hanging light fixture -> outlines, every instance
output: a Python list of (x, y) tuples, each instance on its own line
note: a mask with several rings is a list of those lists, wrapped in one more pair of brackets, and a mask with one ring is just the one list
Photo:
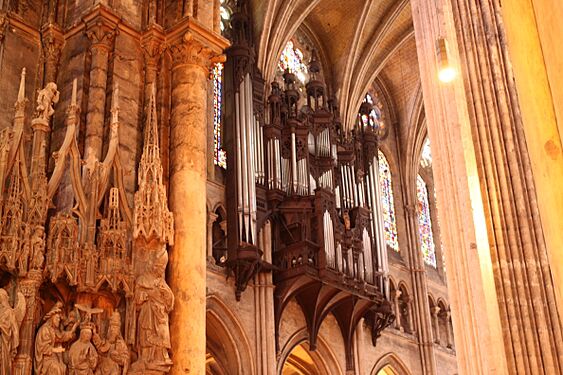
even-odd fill
[(438, 71), (438, 77), (440, 81), (444, 83), (448, 83), (454, 80), (457, 74), (456, 70), (451, 64), (449, 60), (449, 53), (446, 38), (439, 38), (437, 42)]

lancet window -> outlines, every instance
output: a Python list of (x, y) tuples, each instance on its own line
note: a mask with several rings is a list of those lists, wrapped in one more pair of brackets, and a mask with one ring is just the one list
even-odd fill
[(382, 114), (380, 109), (378, 105), (374, 102), (373, 98), (368, 92), (364, 99), (364, 103), (368, 103), (371, 107), (371, 111), (367, 114), (359, 114), (359, 119), (360, 125), (364, 126), (369, 126), (373, 128), (380, 128), (382, 119)]
[(295, 46), (294, 42), (291, 40), (287, 42), (287, 43), (284, 49), (281, 54), (280, 59), (278, 63), (278, 68), (281, 74), (287, 70), (295, 75), (302, 84), (306, 83), (308, 76), (308, 69), (305, 61), (303, 52), (299, 48)]
[(226, 0), (220, 0), (221, 4), (220, 9), (220, 15), (221, 19), (220, 26), (222, 32), (224, 32), (231, 17), (231, 12), (226, 3), (228, 1)]
[(217, 63), (213, 69), (213, 99), (214, 121), (214, 164), (222, 168), (226, 168), (226, 154), (222, 144), (222, 102), (223, 80), (223, 73), (224, 67), (222, 63)]
[(399, 250), (397, 230), (395, 214), (393, 190), (392, 189), (392, 183), (390, 169), (387, 159), (381, 150), (378, 150), (379, 172), (379, 180), (381, 192), (381, 201), (382, 205), (386, 244), (396, 251)]
[(417, 189), (418, 211), (418, 226), (421, 249), (425, 263), (433, 267), (437, 266), (436, 261), (435, 246), (433, 237), (432, 226), (429, 203), (428, 191), (426, 183), (419, 174), (417, 177)]

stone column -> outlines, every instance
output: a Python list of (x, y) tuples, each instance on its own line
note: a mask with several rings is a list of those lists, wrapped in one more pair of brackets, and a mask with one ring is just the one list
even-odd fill
[(449, 310), (445, 310), (447, 311), (443, 312), (445, 321), (446, 321), (446, 333), (447, 341), (446, 346), (449, 348), (453, 348), (453, 344), (451, 328), (451, 311)]
[(209, 259), (213, 259), (213, 225), (215, 221), (218, 217), (218, 215), (213, 212), (209, 212), (208, 214), (207, 227), (207, 256)]
[(113, 48), (115, 37), (118, 31), (117, 26), (119, 19), (102, 6), (96, 6), (92, 12), (83, 19), (86, 24), (85, 31), (90, 43), (91, 63), (87, 113), (86, 118), (86, 126), (84, 160), (92, 156), (100, 160), (102, 152), (105, 117), (106, 95), (109, 56)]
[[(165, 48), (165, 38), (162, 27), (156, 24), (151, 24), (141, 38), (141, 45), (143, 50), (145, 61), (145, 103), (148, 103), (151, 93), (151, 88), (153, 84), (157, 84), (157, 72), (160, 60)], [(145, 107), (145, 112), (148, 110)]]
[(44, 77), (43, 84), (54, 82), (56, 83), (58, 74), (59, 64), (62, 49), (64, 42), (64, 36), (60, 26), (50, 23), (44, 26), (41, 31), (41, 36), (43, 48), (44, 68)]
[(439, 317), (440, 307), (434, 306), (431, 310), (431, 314), (433, 322), (434, 330), (434, 342), (438, 344), (440, 344), (440, 336)]
[(168, 36), (172, 61), (172, 93), (170, 163), (170, 203), (175, 219), (175, 238), (170, 260), (169, 281), (176, 299), (175, 306), (171, 316), (171, 338), (174, 364), (170, 374), (205, 374), (206, 340), (206, 229), (206, 187), (207, 171), (206, 166), (207, 88), (210, 69), (214, 56), (220, 55), (228, 42), (219, 36), (186, 19), (172, 29)]
[(396, 289), (391, 296), (391, 298), (393, 302), (393, 307), (395, 315), (394, 327), (398, 330), (401, 330), (401, 320), (400, 307), (399, 305), (400, 301), (401, 291), (397, 289)]
[[(412, 0), (412, 9), (430, 141), (441, 146), (433, 153), (437, 200), (448, 209), (439, 212), (446, 256), (458, 361), (460, 374), (557, 374), (563, 372), (563, 329), (555, 295), (552, 271), (538, 204), (520, 108), (502, 18), (502, 8), (499, 0), (443, 0), (433, 3), (422, 0)], [(449, 63), (458, 73), (458, 79), (446, 86), (437, 80), (436, 40), (445, 36), (449, 44)]]
[(408, 262), (413, 284), (413, 313), (410, 317), (411, 321), (416, 318), (416, 327), (411, 326), (413, 330), (417, 329), (417, 335), (419, 343), (423, 370), (425, 374), (436, 374), (436, 365), (432, 335), (432, 326), (428, 296), (425, 266), (420, 248), (418, 230), (418, 221), (417, 214), (414, 202), (416, 201), (416, 192), (415, 188), (416, 180), (416, 176), (410, 176), (406, 179), (412, 183), (407, 191), (405, 208), (407, 232), (407, 240), (409, 245)]

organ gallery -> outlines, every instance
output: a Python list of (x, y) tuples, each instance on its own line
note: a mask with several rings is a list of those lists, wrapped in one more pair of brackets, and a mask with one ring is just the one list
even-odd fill
[(0, 375), (156, 375), (173, 374), (222, 375), (557, 374), (563, 371), (561, 273), (558, 187), (562, 181), (559, 91), (562, 86), (554, 68), (560, 56), (553, 44), (563, 33), (549, 16), (559, 11), (540, 0), (440, 0), (433, 2), (421, 0), (268, 0), (140, 0), (0, 0)]

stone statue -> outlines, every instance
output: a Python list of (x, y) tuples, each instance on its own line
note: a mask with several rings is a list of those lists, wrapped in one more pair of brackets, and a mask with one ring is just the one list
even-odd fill
[(110, 318), (108, 333), (106, 339), (102, 339), (95, 331), (93, 338), (93, 342), (101, 357), (95, 375), (126, 375), (128, 370), (129, 358), (129, 350), (121, 334), (121, 318), (119, 312), (115, 311)]
[(69, 375), (93, 375), (98, 361), (98, 355), (96, 349), (92, 343), (93, 324), (89, 322), (81, 325), (79, 339), (71, 345), (68, 353), (69, 363)]
[(137, 321), (137, 348), (138, 360), (130, 366), (133, 373), (161, 373), (168, 372), (172, 364), (168, 351), (171, 347), (169, 327), (169, 313), (173, 309), (174, 297), (170, 288), (164, 280), (164, 274), (168, 259), (167, 251), (163, 248), (148, 267), (149, 271), (139, 276), (136, 281), (135, 298), (136, 308), (138, 312)]
[(45, 247), (45, 237), (44, 228), (38, 225), (34, 230), (33, 234), (31, 238), (31, 256), (29, 268), (32, 269), (42, 269), (44, 261)]
[(9, 302), (9, 295), (5, 289), (0, 289), (0, 375), (8, 375), (12, 374), (12, 363), (17, 353), (17, 349), (19, 345), (19, 332), (21, 324), (25, 315), (26, 307), (26, 303), (25, 298), (21, 292), (18, 292), (17, 297), (16, 306), (12, 309)]
[(57, 89), (57, 85), (53, 82), (48, 82), (44, 89), (43, 89), (38, 92), (36, 112), (37, 117), (44, 120), (48, 122), (53, 114), (54, 112), (53, 105), (59, 102), (59, 92)]
[(74, 323), (70, 330), (64, 331), (60, 329), (60, 325), (62, 316), (62, 302), (57, 302), (53, 308), (45, 315), (44, 319), (45, 323), (41, 327), (37, 333), (35, 345), (35, 375), (65, 375), (67, 368), (63, 361), (62, 353), (66, 350), (60, 345), (73, 339), (76, 330), (78, 326), (78, 322)]

